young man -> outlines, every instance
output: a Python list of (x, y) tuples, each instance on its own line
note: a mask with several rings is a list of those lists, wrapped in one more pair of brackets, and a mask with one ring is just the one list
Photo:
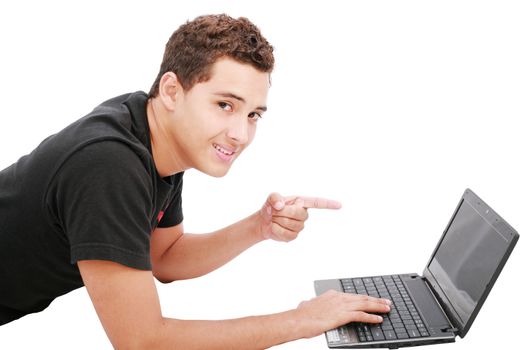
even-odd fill
[(266, 100), (274, 61), (271, 47), (255, 26), (246, 19), (233, 19), (225, 15), (200, 17), (181, 26), (168, 41), (160, 72), (149, 94), (139, 92), (123, 95), (104, 102), (85, 117), (45, 140), (31, 153), (0, 173), (0, 324), (43, 310), (57, 297), (85, 285), (113, 347), (124, 349), (259, 349), (300, 338), (316, 336), (327, 330), (352, 321), (378, 323), (382, 318), (372, 314), (389, 311), (388, 300), (331, 292), (300, 304), (297, 309), (275, 314), (220, 321), (190, 321), (163, 318), (153, 278), (165, 282), (201, 276), (221, 266), (251, 246), (266, 239), (292, 241), (303, 228), (308, 208), (338, 209), (339, 203), (325, 199), (271, 194), (260, 210), (243, 220), (216, 232), (196, 235), (184, 232), (181, 202), (182, 180), (185, 170), (193, 168), (215, 177), (225, 176), (233, 162), (253, 140), (258, 120), (266, 110)]

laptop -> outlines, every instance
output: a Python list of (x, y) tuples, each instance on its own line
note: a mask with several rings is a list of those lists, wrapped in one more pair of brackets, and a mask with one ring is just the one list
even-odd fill
[(351, 323), (325, 333), (329, 348), (394, 348), (451, 342), (458, 336), (462, 338), (466, 335), (518, 240), (519, 235), (509, 224), (471, 190), (466, 189), (446, 228), (421, 275), (414, 273), (380, 276), (319, 280), (314, 282), (316, 294), (320, 295), (328, 290), (334, 290), (357, 294), (365, 294), (392, 300), (391, 311), (387, 314), (382, 314), (383, 322), (379, 324)]

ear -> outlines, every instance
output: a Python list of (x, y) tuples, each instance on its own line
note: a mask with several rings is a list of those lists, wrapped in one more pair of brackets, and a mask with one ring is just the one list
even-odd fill
[(175, 108), (175, 104), (176, 100), (179, 96), (183, 89), (177, 78), (176, 74), (172, 72), (166, 72), (161, 78), (159, 85), (159, 97), (166, 109), (173, 111)]

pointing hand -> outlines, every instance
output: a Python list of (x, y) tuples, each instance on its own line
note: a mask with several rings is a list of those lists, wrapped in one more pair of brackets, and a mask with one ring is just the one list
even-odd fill
[(342, 206), (339, 202), (328, 199), (314, 197), (294, 196), (284, 197), (277, 193), (271, 193), (260, 211), (262, 221), (261, 228), (261, 233), (264, 239), (270, 239), (287, 242), (295, 239), (304, 227), (304, 224), (308, 217), (308, 208), (323, 209), (338, 209)]

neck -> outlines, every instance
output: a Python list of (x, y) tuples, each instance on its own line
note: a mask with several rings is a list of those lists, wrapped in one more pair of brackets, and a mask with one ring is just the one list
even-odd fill
[(181, 157), (178, 157), (176, 150), (169, 136), (169, 132), (165, 125), (161, 106), (156, 98), (148, 99), (147, 106), (147, 116), (150, 132), (150, 136), (152, 153), (156, 169), (161, 177), (171, 176), (172, 175), (187, 170), (180, 162)]

